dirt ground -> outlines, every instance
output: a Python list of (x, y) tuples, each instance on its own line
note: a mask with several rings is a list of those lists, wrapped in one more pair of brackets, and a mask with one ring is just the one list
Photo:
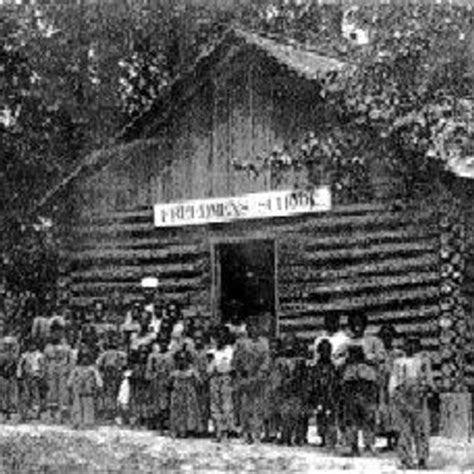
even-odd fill
[[(218, 473), (224, 472), (313, 473), (320, 472), (343, 473), (376, 473), (385, 474), (403, 472), (397, 469), (397, 461), (393, 454), (352, 458), (336, 456), (311, 445), (299, 448), (262, 444), (249, 446), (236, 439), (220, 444), (208, 439), (197, 439), (175, 440), (168, 437), (161, 437), (149, 431), (121, 429), (116, 427), (101, 427), (95, 430), (76, 431), (64, 426), (38, 425), (6, 425), (0, 425), (0, 474), (33, 473), (51, 474), (74, 473), (111, 473), (130, 474), (134, 473), (181, 472), (190, 473), (195, 472)], [(474, 473), (474, 442), (466, 443), (456, 442), (440, 438), (432, 438), (432, 458), (430, 462), (430, 472), (465, 472)]]

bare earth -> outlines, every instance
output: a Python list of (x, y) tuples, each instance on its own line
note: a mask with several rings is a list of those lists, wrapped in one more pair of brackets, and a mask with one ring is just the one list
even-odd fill
[[(397, 469), (397, 462), (393, 455), (381, 455), (374, 457), (349, 458), (332, 455), (312, 446), (300, 448), (291, 448), (272, 445), (246, 445), (238, 440), (233, 440), (221, 445), (211, 440), (200, 440), (196, 439), (176, 440), (145, 431), (122, 429), (115, 427), (101, 427), (95, 430), (75, 431), (64, 426), (7, 424), (0, 427), (0, 474), (36, 472), (48, 473), (121, 473), (126, 474), (134, 472), (201, 472), (211, 473), (228, 472), (270, 472), (313, 473), (317, 472), (346, 473), (389, 473), (404, 472)], [(474, 473), (474, 442), (464, 443), (438, 438), (432, 438), (432, 455), (430, 472), (463, 472)], [(15, 465), (10, 462), (13, 457), (21, 458)]]

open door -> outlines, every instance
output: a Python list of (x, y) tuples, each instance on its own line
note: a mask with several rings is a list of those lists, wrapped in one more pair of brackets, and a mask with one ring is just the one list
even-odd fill
[(257, 321), (260, 331), (263, 335), (272, 336), (276, 333), (276, 285), (275, 240), (244, 240), (236, 242), (215, 244), (213, 252), (213, 309), (216, 320), (224, 322), (228, 321), (234, 308), (238, 307), (241, 318), (248, 323), (251, 318)]

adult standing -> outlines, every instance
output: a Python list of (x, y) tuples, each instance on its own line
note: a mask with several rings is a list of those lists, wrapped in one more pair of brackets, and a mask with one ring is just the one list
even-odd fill
[(67, 382), (74, 362), (72, 349), (65, 340), (64, 335), (64, 321), (59, 317), (54, 317), (51, 322), (50, 329), (50, 341), (46, 346), (44, 351), (46, 370), (47, 398), (47, 404), (51, 417), (57, 421), (62, 421), (65, 415), (68, 405), (68, 395)]
[(386, 324), (381, 327), (378, 335), (384, 345), (386, 356), (385, 360), (381, 367), (380, 374), (379, 396), (378, 403), (378, 430), (381, 435), (386, 437), (387, 441), (387, 450), (391, 450), (395, 448), (397, 437), (396, 420), (394, 408), (389, 392), (389, 382), (393, 369), (395, 360), (405, 355), (404, 350), (394, 347), (394, 341), (398, 334), (394, 326), (390, 324)]
[(140, 330), (136, 333), (132, 334), (130, 342), (130, 359), (132, 366), (132, 372), (130, 380), (131, 388), (131, 403), (132, 415), (138, 424), (146, 424), (151, 422), (151, 401), (150, 382), (147, 377), (147, 371), (148, 357), (152, 350), (152, 346), (156, 339), (156, 335), (150, 328), (151, 314), (143, 308), (140, 321)]
[(264, 429), (265, 405), (265, 395), (270, 359), (269, 343), (267, 338), (259, 335), (258, 330), (257, 321), (253, 320), (249, 325), (249, 337), (240, 339), (236, 346), (233, 362), (240, 401), (240, 419), (243, 435), (247, 443), (260, 442)]
[(341, 349), (341, 357), (345, 360), (342, 372), (342, 380), (344, 396), (344, 410), (345, 432), (350, 449), (350, 454), (354, 456), (359, 455), (358, 437), (359, 431), (362, 431), (366, 451), (374, 451), (378, 390), (378, 386), (380, 375), (380, 368), (385, 359), (385, 350), (382, 342), (378, 337), (366, 333), (368, 321), (364, 311), (360, 310), (351, 315), (349, 319), (350, 338), (347, 344)]
[(4, 323), (0, 320), (0, 412), (8, 418), (17, 412), (18, 406), (17, 366), (19, 358), (19, 344), (16, 337), (4, 335)]

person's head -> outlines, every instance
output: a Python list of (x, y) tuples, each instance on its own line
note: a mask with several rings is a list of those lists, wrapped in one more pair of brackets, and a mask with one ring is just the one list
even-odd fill
[(319, 342), (319, 343), (317, 347), (317, 351), (319, 358), (320, 362), (327, 362), (331, 361), (332, 351), (332, 346), (329, 340), (325, 339), (324, 339)]
[(228, 327), (223, 325), (216, 328), (216, 344), (219, 349), (224, 347), (225, 346), (230, 343), (230, 331)]
[(188, 337), (193, 337), (193, 336), (196, 331), (196, 323), (194, 318), (193, 317), (189, 317), (185, 319), (184, 324), (184, 335)]
[(195, 330), (193, 336), (193, 338), (195, 346), (196, 349), (199, 350), (203, 349), (205, 344), (204, 335), (202, 331), (200, 330)]
[(166, 311), (167, 317), (173, 321), (177, 321), (181, 319), (182, 319), (181, 310), (180, 305), (176, 302), (173, 301), (168, 303), (166, 307)]
[(96, 316), (96, 318), (100, 318), (103, 314), (104, 310), (104, 305), (102, 301), (103, 300), (96, 300), (94, 303), (94, 307), (93, 309)]
[(109, 330), (105, 335), (105, 344), (107, 349), (116, 349), (119, 345), (119, 337), (116, 331), (112, 330)]
[(33, 352), (39, 349), (38, 339), (30, 336), (31, 337), (27, 337), (25, 341), (25, 347), (26, 351), (31, 352)]
[(378, 334), (386, 349), (389, 349), (393, 347), (393, 342), (397, 335), (397, 332), (395, 328), (392, 324), (384, 324), (380, 329)]
[(260, 329), (258, 321), (258, 318), (254, 316), (255, 317), (250, 317), (248, 320), (247, 329), (247, 333), (249, 338), (255, 340), (259, 338), (260, 334)]
[(297, 353), (297, 349), (298, 343), (296, 336), (293, 334), (289, 334), (287, 335), (286, 335), (282, 343), (283, 347), (283, 352), (285, 356), (291, 358), (296, 357)]
[(64, 325), (61, 319), (59, 318), (53, 318), (51, 322), (50, 329), (50, 337), (53, 342), (56, 343), (60, 342), (64, 336)]
[(169, 340), (167, 337), (163, 337), (163, 336), (159, 339), (158, 343), (160, 348), (160, 352), (163, 353), (167, 352), (169, 345)]
[(282, 341), (281, 337), (274, 337), (276, 338), (271, 338), (269, 341), (269, 347), (271, 356), (274, 357), (278, 355), (281, 349)]
[(94, 362), (93, 352), (90, 349), (86, 344), (80, 344), (79, 348), (78, 349), (77, 364), (81, 366), (84, 366), (93, 364)]
[(140, 322), (140, 329), (142, 333), (148, 332), (151, 323), (152, 317), (151, 313), (147, 310), (143, 309), (141, 314), (139, 324)]
[(188, 352), (185, 350), (180, 350), (175, 353), (174, 358), (175, 365), (178, 371), (179, 370), (185, 370), (189, 368), (191, 364), (190, 358)]
[(352, 314), (349, 318), (349, 327), (354, 337), (362, 337), (367, 327), (368, 322), (366, 314), (363, 310), (358, 310)]
[(143, 364), (144, 363), (146, 363), (151, 347), (145, 344), (143, 344), (138, 347), (137, 354), (138, 361)]
[(420, 339), (414, 336), (411, 336), (406, 339), (405, 346), (405, 350), (406, 354), (410, 357), (422, 351), (422, 347)]
[(136, 301), (132, 304), (131, 311), (131, 316), (134, 321), (139, 321), (142, 311), (142, 306), (140, 302)]
[(340, 328), (340, 316), (337, 314), (326, 314), (324, 318), (324, 327), (327, 332), (331, 334), (333, 334), (337, 332)]

